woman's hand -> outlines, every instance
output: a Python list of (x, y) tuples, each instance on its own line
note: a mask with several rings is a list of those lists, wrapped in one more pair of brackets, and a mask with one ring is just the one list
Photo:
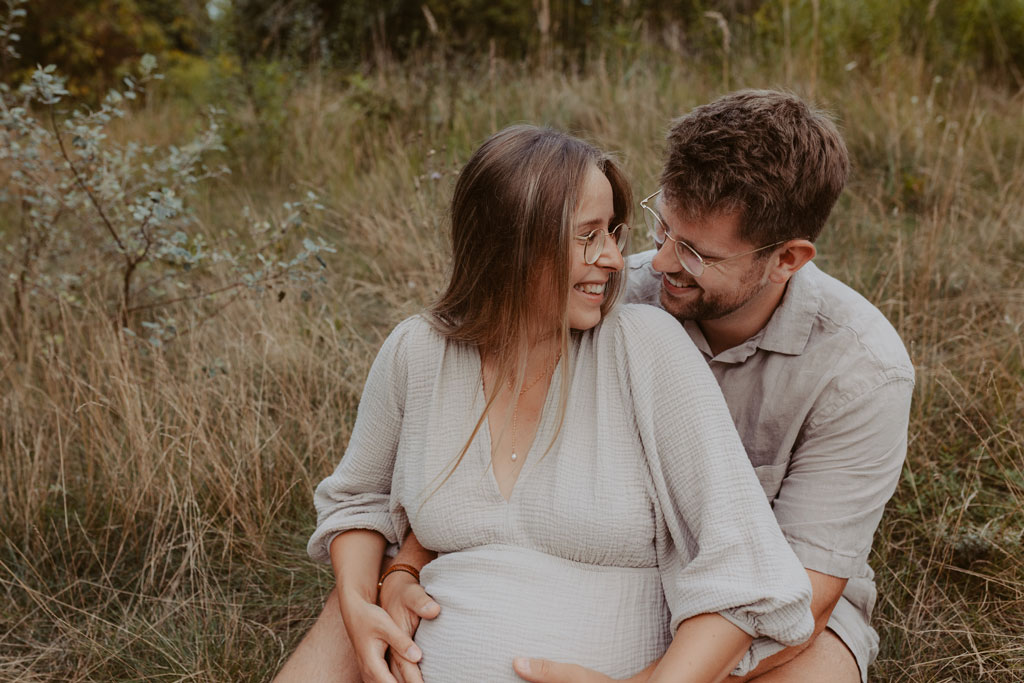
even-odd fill
[(412, 662), (419, 662), (421, 653), (408, 634), (402, 631), (385, 611), (375, 603), (378, 590), (378, 577), (386, 539), (375, 531), (356, 529), (338, 534), (330, 543), (329, 551), (338, 587), (337, 592), (340, 610), (364, 683), (398, 683), (388, 669), (384, 656), (389, 646)]
[[(404, 572), (393, 572), (387, 576), (382, 585), (380, 593), (380, 604), (397, 626), (411, 639), (415, 633), (421, 618), (433, 619), (440, 613), (440, 607), (423, 589), (413, 576)], [(404, 650), (391, 649), (391, 673), (402, 683), (424, 683), (416, 660), (403, 655)]]
[(402, 653), (402, 658), (418, 671), (415, 663), (421, 659), (422, 653), (412, 640), (411, 636), (398, 626), (385, 610), (356, 593), (343, 594), (339, 592), (339, 601), (343, 620), (355, 653), (363, 683), (397, 683), (397, 679), (390, 672), (384, 656), (389, 647), (395, 652)]

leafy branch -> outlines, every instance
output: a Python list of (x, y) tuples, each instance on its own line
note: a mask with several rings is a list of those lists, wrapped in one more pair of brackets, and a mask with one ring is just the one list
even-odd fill
[[(327, 242), (307, 236), (309, 218), (323, 208), (312, 193), (297, 201), (285, 202), (281, 219), (259, 217), (248, 207), (218, 231), (226, 236), (212, 249), (186, 203), (202, 186), (230, 172), (225, 166), (207, 165), (207, 160), (223, 151), (218, 120), (223, 112), (211, 109), (195, 137), (183, 144), (159, 148), (134, 141), (119, 142), (109, 132), (110, 124), (129, 115), (127, 108), (144, 85), (159, 78), (154, 57), (147, 55), (140, 60), (137, 76), (124, 79), (124, 88), (111, 90), (97, 109), (61, 111), (70, 95), (53, 65), (36, 69), (29, 81), (15, 92), (8, 84), (0, 84), (0, 175), (10, 179), (0, 196), (0, 226), (0, 270), (7, 273), (14, 292), (10, 306), (0, 316), (16, 322), (58, 304), (87, 302), (87, 309), (100, 308), (118, 328), (136, 335), (147, 329), (150, 343), (161, 344), (179, 333), (169, 311), (182, 311), (198, 322), (219, 314), (226, 304), (216, 297), (228, 293), (228, 304), (245, 294), (259, 295), (273, 288), (296, 286), (305, 291), (323, 281), (322, 270), (327, 266), (320, 253), (335, 251)], [(13, 35), (10, 16), (0, 19), (0, 50)], [(45, 110), (45, 124), (33, 117), (34, 108)], [(7, 0), (16, 10), (23, 0)]]

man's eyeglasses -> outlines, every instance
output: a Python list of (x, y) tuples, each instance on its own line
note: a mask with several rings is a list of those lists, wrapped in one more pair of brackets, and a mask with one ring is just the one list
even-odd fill
[(606, 238), (610, 237), (614, 242), (621, 253), (625, 252), (628, 247), (630, 228), (626, 223), (621, 223), (609, 229), (599, 228), (594, 230), (585, 235), (578, 235), (574, 238), (584, 244), (584, 260), (587, 265), (592, 265), (597, 262), (604, 249)]
[(655, 244), (659, 250), (666, 240), (673, 242), (675, 254), (681, 266), (693, 277), (699, 277), (703, 275), (706, 269), (717, 266), (727, 261), (771, 248), (782, 244), (789, 240), (784, 240), (745, 252), (714, 261), (705, 258), (686, 242), (672, 237), (664, 221), (651, 204), (653, 199), (661, 193), (660, 189), (639, 202), (644, 211), (645, 221)]

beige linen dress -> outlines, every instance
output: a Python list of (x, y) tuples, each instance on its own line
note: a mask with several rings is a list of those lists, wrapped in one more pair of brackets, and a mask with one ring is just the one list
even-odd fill
[[(652, 306), (630, 305), (615, 309), (597, 328), (573, 335), (569, 353), (555, 371), (535, 439), (508, 502), (501, 496), (491, 470), (489, 430), (485, 424), (453, 475), (439, 487), (485, 405), (477, 349), (446, 341), (420, 316), (403, 321), (389, 336), (370, 371), (348, 448), (337, 469), (316, 488), (318, 525), (307, 548), (313, 558), (327, 563), (329, 543), (337, 533), (350, 529), (375, 529), (394, 543), (411, 528), (424, 546), (441, 553), (422, 573), (422, 584), (443, 608), (438, 619), (422, 622), (415, 639), (425, 653), (421, 665), (426, 683), (469, 681), (518, 681), (511, 666), (513, 656), (538, 656), (579, 663), (618, 678), (633, 674), (663, 653), (680, 621), (697, 614), (718, 612), (748, 633), (791, 645), (804, 641), (813, 628), (808, 577), (783, 538), (743, 450), (721, 394), (705, 361), (675, 319)], [(562, 427), (546, 455), (556, 431), (563, 364), (569, 372), (568, 406)], [(752, 665), (748, 656), (738, 670)]]

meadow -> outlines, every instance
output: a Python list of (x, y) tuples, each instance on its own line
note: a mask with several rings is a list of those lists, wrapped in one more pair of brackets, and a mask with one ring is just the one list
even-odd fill
[[(502, 125), (523, 121), (563, 127), (615, 152), (633, 181), (637, 201), (655, 187), (667, 123), (692, 107), (738, 87), (787, 87), (829, 110), (841, 125), (853, 158), (853, 177), (819, 243), (818, 264), (871, 299), (898, 328), (917, 370), (907, 463), (875, 540), (871, 561), (880, 587), (874, 622), (883, 642), (872, 681), (1024, 681), (1024, 129), (1024, 94), (961, 70), (938, 72), (910, 55), (875, 68), (853, 65), (826, 78), (797, 62), (734, 58), (727, 75), (672, 54), (625, 56), (609, 51), (577, 70), (544, 69), (494, 59), (459, 64), (428, 57), (406, 65), (385, 62), (358, 77), (313, 71), (293, 81), (275, 80), (278, 96), (227, 111), (228, 175), (211, 180), (191, 201), (197, 228), (213, 243), (228, 241), (245, 205), (270, 213), (291, 197), (313, 191), (322, 206), (306, 228), (333, 245), (319, 287), (250, 292), (158, 347), (126, 334), (97, 308), (63, 301), (0, 317), (0, 679), (14, 681), (233, 681), (269, 679), (314, 619), (333, 580), (329, 572), (307, 560), (304, 544), (315, 523), (311, 491), (343, 454), (368, 366), (391, 325), (426, 306), (444, 279), (447, 265), (445, 211), (455, 177), (475, 145)], [(156, 93), (112, 129), (115, 137), (165, 145), (188, 136), (201, 120), (192, 103)], [(175, 313), (181, 321), (198, 314), (185, 307)]]

